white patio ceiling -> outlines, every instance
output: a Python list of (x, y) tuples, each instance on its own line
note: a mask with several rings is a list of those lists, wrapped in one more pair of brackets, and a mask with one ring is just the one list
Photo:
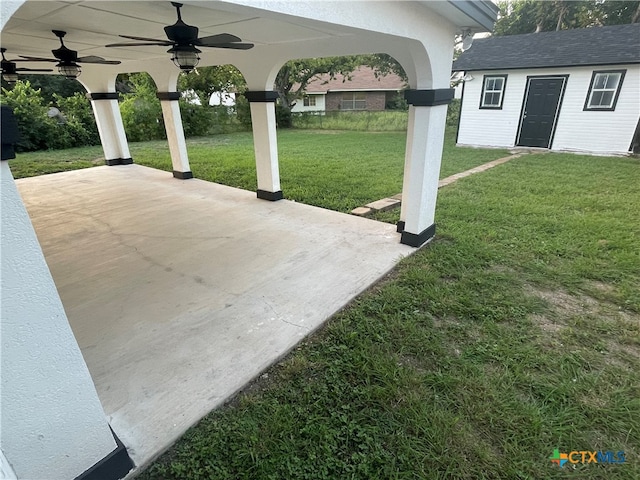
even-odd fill
[[(166, 40), (163, 27), (176, 21), (176, 12), (170, 1), (115, 1), (82, 0), (78, 1), (28, 1), (10, 18), (2, 32), (1, 42), (11, 60), (19, 55), (51, 57), (51, 50), (59, 47), (58, 39), (52, 34), (51, 29), (66, 30), (65, 44), (70, 48), (78, 51), (80, 56), (94, 55), (123, 61), (121, 65), (113, 68), (120, 72), (141, 71), (141, 63), (166, 62), (167, 67), (172, 67), (166, 47), (156, 46), (105, 48), (106, 44), (124, 41), (119, 34), (140, 36)], [(200, 1), (183, 1), (182, 15), (185, 22), (200, 27), (200, 36), (229, 33), (239, 36), (244, 41), (256, 44), (253, 50), (243, 51), (203, 48), (201, 64), (227, 64), (243, 59), (273, 58), (275, 50), (285, 58), (309, 57), (330, 54), (364, 53), (369, 48), (375, 51), (386, 44), (382, 40), (371, 42), (371, 31), (288, 14), (297, 3), (244, 1)], [(404, 8), (427, 9), (456, 25), (465, 25), (477, 30), (483, 30), (482, 15), (472, 15), (461, 6), (470, 5), (477, 10), (477, 4), (470, 2), (396, 2)], [(335, 12), (342, 10), (346, 19), (354, 12), (353, 2), (317, 2), (318, 12), (329, 8)], [(83, 69), (111, 69), (106, 66), (84, 64)], [(42, 63), (26, 62), (19, 65), (33, 68), (42, 67)]]

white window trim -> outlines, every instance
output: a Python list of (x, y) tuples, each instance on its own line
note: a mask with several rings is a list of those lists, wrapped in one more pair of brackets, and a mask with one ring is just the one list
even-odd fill
[[(365, 111), (367, 108), (367, 100), (366, 93), (361, 91), (355, 92), (343, 92), (340, 103), (340, 109), (344, 111)], [(364, 102), (364, 108), (356, 108), (356, 102)], [(350, 103), (354, 108), (344, 108), (345, 102)], [(351, 100), (345, 100), (345, 94), (351, 95)], [(365, 98), (358, 99), (355, 97), (360, 94)]]
[[(500, 75), (485, 75), (483, 78), (483, 84), (481, 93), (480, 104), (480, 109), (502, 109), (507, 80), (507, 74), (502, 74)], [(486, 93), (500, 93), (498, 105), (492, 104), (485, 104)], [(502, 88), (498, 90), (494, 89), (490, 90), (486, 89), (488, 81), (498, 79), (502, 80)]]
[[(594, 71), (592, 77), (584, 108), (584, 110), (591, 111), (613, 111), (615, 109), (622, 85), (626, 70), (612, 70), (608, 71)], [(615, 88), (596, 88), (597, 78), (602, 75), (617, 75), (618, 79)], [(594, 94), (601, 92), (612, 92), (612, 95), (610, 103), (606, 105), (592, 105)]]

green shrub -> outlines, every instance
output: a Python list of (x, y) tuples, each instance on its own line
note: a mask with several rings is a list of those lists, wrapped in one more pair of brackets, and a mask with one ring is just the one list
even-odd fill
[(76, 146), (81, 146), (100, 145), (100, 139), (94, 115), (89, 99), (82, 93), (76, 92), (72, 96), (66, 97), (53, 93), (54, 100), (62, 114), (66, 119), (66, 125), (76, 139)]
[(275, 108), (276, 124), (278, 128), (292, 128), (293, 124), (292, 123), (292, 113), (290, 109), (279, 104), (276, 104)]
[(252, 125), (251, 120), (250, 106), (248, 101), (244, 95), (236, 95), (236, 116), (239, 123), (248, 130), (250, 130)]
[(402, 91), (390, 96), (387, 100), (385, 104), (385, 110), (398, 110), (407, 111), (409, 106), (407, 102), (404, 97), (404, 91)]
[(453, 99), (451, 103), (448, 107), (447, 114), (447, 126), (453, 127), (457, 128), (461, 105), (461, 99)]
[(54, 95), (56, 102), (61, 113), (61, 117), (49, 117), (47, 113), (51, 107), (44, 99), (40, 89), (34, 89), (28, 81), (18, 81), (11, 90), (2, 89), (2, 103), (12, 108), (17, 119), (21, 138), (15, 148), (19, 152), (55, 149), (62, 149), (97, 144), (99, 140), (95, 123), (88, 101), (80, 92), (69, 98)]
[[(236, 117), (238, 124), (242, 126), (246, 129), (250, 129), (252, 125), (250, 107), (249, 103), (243, 95), (236, 95)], [(294, 114), (287, 108), (277, 103), (275, 108), (276, 124), (278, 128), (290, 128), (294, 126), (293, 123)]]
[(53, 122), (46, 116), (47, 108), (44, 104), (40, 90), (33, 89), (28, 81), (25, 82), (17, 81), (12, 90), (2, 89), (2, 103), (12, 108), (17, 120), (20, 133), (20, 139), (16, 147), (16, 151), (30, 151), (47, 148), (46, 145), (48, 141), (49, 131), (52, 126), (48, 124)]
[(210, 132), (212, 126), (214, 113), (212, 107), (189, 102), (185, 98), (180, 98), (180, 108), (182, 121), (185, 137), (204, 136)]
[(229, 133), (248, 130), (248, 128), (239, 121), (235, 108), (222, 105), (210, 106), (212, 113), (212, 123), (210, 127), (209, 133), (214, 134)]
[(128, 140), (134, 142), (162, 139), (166, 138), (160, 101), (154, 95), (146, 94), (126, 94), (124, 99), (120, 102), (120, 109), (123, 123)]

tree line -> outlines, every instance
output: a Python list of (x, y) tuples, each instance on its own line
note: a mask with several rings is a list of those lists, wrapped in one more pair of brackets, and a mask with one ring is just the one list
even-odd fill
[[(26, 75), (12, 86), (2, 82), (1, 102), (13, 108), (18, 118), (22, 136), (18, 151), (66, 148), (100, 143), (90, 103), (81, 84), (60, 76)], [(177, 88), (184, 93), (179, 102), (186, 136), (198, 136), (233, 130), (250, 128), (251, 122), (248, 103), (241, 94), (247, 89), (242, 74), (232, 65), (199, 67), (189, 74), (181, 74)], [(640, 22), (640, 1), (586, 0), (578, 1), (556, 0), (549, 1), (531, 0), (511, 0), (499, 2), (499, 15), (493, 35), (509, 35), (566, 29), (633, 23)], [(286, 128), (292, 125), (291, 109), (303, 97), (309, 82), (319, 75), (327, 74), (332, 78), (339, 74), (348, 78), (359, 65), (369, 66), (379, 75), (393, 72), (406, 79), (405, 71), (393, 58), (383, 54), (293, 60), (287, 62), (278, 73), (273, 88), (281, 95), (275, 111), (279, 128)], [(137, 141), (166, 138), (160, 102), (156, 97), (156, 87), (151, 77), (145, 73), (119, 75), (115, 86), (120, 94), (120, 107), (125, 130), (130, 141)], [(234, 92), (236, 99), (235, 107), (208, 106), (213, 93)]]
[(499, 16), (493, 31), (493, 35), (507, 35), (522, 34), (569, 29), (637, 23), (640, 21), (640, 1), (588, 0), (552, 0), (548, 1), (532, 0), (511, 0), (498, 2)]
[[(14, 85), (3, 84), (0, 101), (13, 109), (19, 121), (21, 140), (17, 147), (18, 151), (68, 148), (101, 143), (87, 94), (79, 82), (54, 75), (24, 75)], [(251, 127), (250, 107), (243, 95), (247, 88), (243, 75), (232, 65), (200, 67), (188, 74), (180, 74), (177, 87), (183, 94), (179, 101), (185, 136), (190, 137), (236, 130), (245, 130)], [(369, 65), (380, 75), (392, 71), (404, 76), (404, 71), (392, 57), (382, 54), (378, 55), (343, 56), (289, 61), (283, 66), (276, 77), (274, 88), (281, 96), (275, 110), (278, 128), (292, 127), (291, 109), (303, 96), (309, 82), (319, 74), (329, 74), (332, 78), (339, 74), (347, 78), (359, 65)], [(128, 140), (132, 142), (167, 138), (160, 101), (156, 97), (156, 87), (151, 76), (145, 73), (120, 74), (116, 81), (116, 89), (120, 95), (120, 110)], [(213, 93), (230, 92), (235, 93), (235, 104), (232, 108), (223, 105), (209, 106), (209, 100)]]

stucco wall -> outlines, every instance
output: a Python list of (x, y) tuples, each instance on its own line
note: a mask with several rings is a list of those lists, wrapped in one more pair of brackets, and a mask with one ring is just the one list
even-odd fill
[[(611, 153), (622, 154), (628, 151), (640, 114), (640, 65), (624, 65), (608, 67), (579, 67), (546, 69), (472, 72), (473, 80), (465, 82), (458, 141), (462, 145), (501, 147), (511, 147), (515, 145), (526, 86), (527, 76), (556, 75), (569, 75), (559, 115), (551, 149), (561, 151), (574, 151), (604, 154)], [(583, 111), (593, 70), (618, 70), (627, 69), (615, 111)], [(479, 109), (484, 75), (508, 74), (502, 110)]]
[(0, 478), (4, 480), (16, 480), (15, 473), (9, 463), (6, 459), (2, 451), (0, 449)]
[(0, 164), (1, 248), (0, 372), (1, 379), (0, 446), (4, 457), (19, 479), (73, 479), (115, 450), (115, 443), (84, 360), (68, 323), (67, 318), (26, 210), (18, 193), (7, 162), (3, 160)]

